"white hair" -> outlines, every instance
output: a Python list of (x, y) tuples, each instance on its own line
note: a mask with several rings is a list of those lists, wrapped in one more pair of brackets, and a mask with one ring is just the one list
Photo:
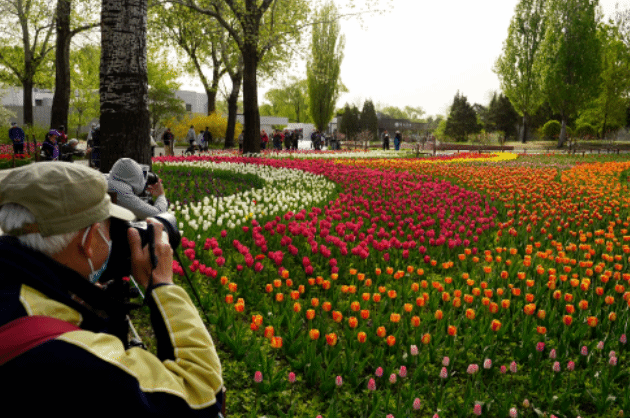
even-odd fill
[[(43, 237), (38, 233), (27, 234), (17, 237), (22, 244), (35, 250), (43, 253), (49, 256), (53, 256), (66, 248), (74, 238), (78, 235), (79, 231), (75, 231), (70, 233), (55, 235), (47, 237)], [(12, 203), (8, 203), (0, 207), (0, 230), (9, 231), (17, 228), (21, 228), (24, 224), (35, 223), (35, 216), (24, 206)]]

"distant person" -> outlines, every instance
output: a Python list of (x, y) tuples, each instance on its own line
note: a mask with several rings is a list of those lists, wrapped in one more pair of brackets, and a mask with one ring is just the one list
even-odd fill
[(62, 144), (60, 147), (60, 156), (59, 161), (73, 162), (73, 157), (83, 157), (91, 152), (89, 148), (85, 151), (78, 149), (79, 141), (74, 138), (69, 140), (66, 144)]
[(67, 143), (68, 139), (67, 135), (65, 131), (65, 127), (66, 126), (62, 125), (56, 130), (58, 131), (60, 135), (58, 139), (58, 143), (60, 144), (64, 144)]
[(24, 146), (25, 134), (22, 128), (19, 127), (16, 122), (12, 122), (11, 127), (8, 132), (9, 138), (12, 142), (13, 146), (14, 154), (24, 154), (23, 148)]
[(155, 157), (155, 148), (157, 147), (157, 143), (154, 138), (154, 133), (153, 129), (151, 129), (150, 134), (150, 141), (151, 157)]
[(209, 144), (213, 142), (213, 137), (210, 131), (209, 132), (209, 127), (205, 127), (204, 136), (204, 145), (203, 149), (204, 151), (208, 151), (209, 147)]
[(242, 130), (238, 137), (239, 152), (243, 152), (244, 139), (244, 135)]
[(42, 158), (46, 161), (58, 161), (60, 156), (60, 149), (58, 139), (61, 135), (57, 130), (51, 129), (47, 134), (41, 148), (41, 154)]
[(291, 147), (293, 150), (297, 150), (298, 148), (299, 135), (297, 131), (298, 130), (294, 130), (293, 129), (291, 139), (292, 137), (292, 143)]
[(265, 130), (263, 129), (261, 132), (261, 150), (265, 150), (269, 141), (269, 137)]
[(203, 130), (201, 130), (200, 129), (199, 134), (197, 137), (197, 142), (199, 149), (199, 151), (205, 150), (205, 141), (204, 136), (205, 134)]
[(282, 148), (283, 137), (282, 133), (278, 130), (274, 130), (273, 139), (273, 145), (275, 150), (281, 150)]
[(390, 138), (387, 130), (385, 130), (383, 134), (383, 138), (382, 142), (383, 146), (383, 150), (389, 150), (389, 146)]
[(172, 156), (173, 154), (172, 142), (174, 141), (174, 138), (169, 127), (167, 127), (162, 136), (162, 141), (164, 145), (165, 156)]
[(193, 147), (196, 139), (196, 133), (193, 125), (191, 125), (189, 130), (187, 133), (186, 139), (189, 144), (189, 146)]
[(394, 139), (394, 142), (395, 150), (399, 151), (398, 150), (400, 149), (400, 145), (402, 141), (402, 136), (400, 132), (401, 131), (396, 131)]
[(285, 129), (284, 132), (284, 148), (285, 150), (289, 150), (291, 149), (292, 141), (292, 132), (291, 132), (287, 129)]

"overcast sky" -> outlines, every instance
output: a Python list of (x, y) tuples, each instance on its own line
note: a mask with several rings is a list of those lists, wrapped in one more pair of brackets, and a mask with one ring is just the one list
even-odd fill
[[(337, 104), (341, 108), (346, 102), (357, 104), (360, 108), (366, 98), (383, 105), (422, 107), (428, 115), (443, 114), (458, 90), (472, 103), (488, 104), (491, 91), (500, 90), (499, 81), (492, 68), (502, 49), (508, 27), (518, 0), (392, 0), (393, 8), (387, 13), (364, 18), (364, 30), (356, 20), (342, 21), (341, 28), (346, 38), (341, 77), (349, 92), (342, 95)], [(613, 16), (617, 2), (622, 10), (630, 7), (629, 0), (599, 0), (606, 18)], [(263, 103), (263, 93), (274, 84), (266, 83), (261, 87), (259, 101)], [(304, 71), (298, 76), (305, 77)], [(198, 86), (193, 89), (203, 91)]]

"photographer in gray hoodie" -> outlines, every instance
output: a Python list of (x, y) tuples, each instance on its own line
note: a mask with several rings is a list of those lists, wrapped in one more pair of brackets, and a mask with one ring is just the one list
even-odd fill
[[(117, 195), (117, 205), (121, 206), (133, 212), (136, 217), (140, 220), (166, 212), (168, 207), (161, 178), (155, 184), (147, 186), (147, 181), (142, 168), (135, 160), (128, 158), (120, 158), (113, 166), (107, 177), (108, 185), (108, 192), (115, 192)], [(140, 197), (145, 190), (153, 196), (155, 201), (152, 205)]]

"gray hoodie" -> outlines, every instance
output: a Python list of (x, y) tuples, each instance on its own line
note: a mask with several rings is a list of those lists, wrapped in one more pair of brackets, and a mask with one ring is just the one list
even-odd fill
[(141, 166), (135, 160), (128, 158), (120, 158), (113, 166), (107, 178), (108, 182), (108, 191), (117, 193), (117, 204), (132, 211), (138, 219), (142, 220), (148, 217), (154, 216), (167, 211), (168, 204), (164, 195), (159, 196), (153, 206), (147, 203), (137, 196), (145, 189), (146, 179)]

